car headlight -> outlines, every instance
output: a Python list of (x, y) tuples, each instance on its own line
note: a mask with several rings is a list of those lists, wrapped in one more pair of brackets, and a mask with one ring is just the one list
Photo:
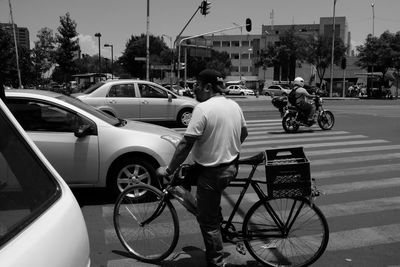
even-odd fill
[(168, 135), (162, 135), (161, 138), (169, 142), (176, 148), (180, 141), (181, 141), (181, 137), (172, 136)]

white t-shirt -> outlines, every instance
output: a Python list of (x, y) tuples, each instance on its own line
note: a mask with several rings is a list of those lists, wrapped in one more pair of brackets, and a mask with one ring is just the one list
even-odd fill
[(214, 96), (206, 101), (198, 104), (193, 111), (191, 120), (185, 133), (185, 135), (198, 137), (193, 147), (192, 152), (194, 161), (204, 166), (215, 166), (224, 163), (230, 162), (234, 160), (240, 152), (241, 144), (240, 140), (241, 130), (246, 124), (242, 111), (239, 105), (235, 102), (222, 96)]

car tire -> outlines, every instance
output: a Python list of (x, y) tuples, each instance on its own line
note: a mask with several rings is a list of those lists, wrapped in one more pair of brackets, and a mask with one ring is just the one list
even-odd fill
[(187, 127), (189, 125), (190, 119), (191, 119), (193, 110), (191, 109), (186, 109), (188, 108), (181, 110), (178, 114), (177, 119), (177, 123), (178, 123), (180, 127)]
[(112, 165), (107, 177), (107, 188), (110, 193), (114, 197), (118, 196), (125, 188), (139, 181), (143, 183), (155, 186), (159, 188), (156, 175), (156, 167), (147, 160), (137, 156), (128, 156), (119, 160), (114, 164)]

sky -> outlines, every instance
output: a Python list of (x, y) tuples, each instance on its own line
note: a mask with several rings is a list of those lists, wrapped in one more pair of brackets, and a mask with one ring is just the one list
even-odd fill
[[(10, 16), (9, 1), (11, 1), (14, 22), (20, 27), (27, 27), (30, 33), (31, 48), (33, 48), (33, 42), (37, 40), (36, 34), (41, 28), (48, 27), (56, 33), (60, 23), (60, 17), (69, 12), (71, 17), (76, 23), (82, 52), (91, 55), (98, 55), (98, 38), (93, 35), (101, 32), (101, 56), (111, 59), (111, 49), (102, 47), (107, 43), (113, 45), (114, 58), (119, 57), (124, 50), (127, 42), (132, 35), (136, 36), (147, 32), (147, 1), (149, 1), (149, 33), (155, 36), (164, 36), (165, 43), (170, 47), (172, 42), (183, 29), (200, 4), (202, 0), (0, 0), (0, 22), (5, 23), (11, 22)], [(198, 12), (182, 34), (184, 36), (196, 35), (234, 27), (234, 23), (244, 26), (246, 18), (250, 18), (253, 24), (252, 31), (248, 34), (261, 34), (261, 25), (272, 25), (308, 24), (319, 23), (319, 17), (333, 17), (334, 0), (209, 0), (211, 4), (210, 13), (205, 17)], [(346, 16), (353, 46), (363, 44), (367, 36), (374, 30), (374, 35), (378, 36), (387, 30), (393, 33), (400, 31), (400, 0), (337, 0), (335, 7), (335, 16)], [(222, 32), (226, 35), (240, 34), (240, 28)], [(270, 15), (273, 9), (273, 20)], [(247, 34), (244, 29), (242, 34)], [(375, 15), (373, 20), (373, 10)]]

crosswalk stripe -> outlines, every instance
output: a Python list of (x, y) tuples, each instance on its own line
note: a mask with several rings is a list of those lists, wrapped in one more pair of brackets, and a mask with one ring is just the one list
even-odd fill
[[(276, 139), (288, 139), (287, 135), (271, 135), (265, 134), (267, 133), (263, 131), (257, 132), (251, 131), (246, 139), (246, 143), (248, 140), (263, 139), (267, 139), (271, 140)], [(308, 137), (323, 136), (342, 135), (346, 134), (350, 134), (349, 132), (345, 131), (320, 131), (318, 132), (305, 132), (296, 134), (295, 137)]]
[(313, 166), (328, 165), (340, 164), (349, 163), (353, 163), (369, 161), (386, 160), (395, 159), (399, 159), (400, 157), (400, 153), (391, 153), (387, 154), (378, 154), (361, 156), (343, 157), (338, 158), (320, 159), (314, 159), (311, 161), (311, 165)]
[[(349, 141), (343, 142), (329, 142), (321, 143), (303, 144), (300, 145), (304, 148), (317, 148), (333, 146), (343, 146), (358, 145), (378, 143), (388, 143), (389, 141), (381, 139), (374, 139), (370, 140)], [(246, 148), (249, 146), (244, 145), (241, 151), (241, 153), (246, 153), (255, 152), (254, 148)], [(281, 148), (286, 147), (288, 146), (273, 146), (273, 148)], [(259, 150), (260, 152), (263, 150)], [(258, 144), (261, 145), (262, 143)], [(260, 146), (256, 147), (259, 148)], [(266, 149), (268, 148), (267, 146)]]
[(358, 168), (354, 168), (342, 169), (326, 171), (315, 172), (311, 175), (318, 179), (326, 179), (338, 177), (347, 177), (359, 175), (370, 174), (381, 173), (395, 171), (400, 171), (400, 164), (386, 164), (382, 165), (371, 165)]
[(361, 147), (345, 148), (333, 149), (314, 151), (307, 151), (307, 156), (320, 156), (324, 155), (341, 154), (347, 153), (366, 152), (382, 151), (389, 150), (398, 150), (400, 149), (400, 145), (390, 145), (386, 146), (375, 146)]
[(335, 136), (315, 137), (298, 138), (288, 139), (281, 139), (275, 140), (269, 139), (258, 141), (248, 141), (246, 140), (243, 144), (244, 148), (246, 146), (250, 146), (262, 144), (278, 144), (285, 143), (283, 144), (290, 143), (296, 143), (301, 144), (304, 142), (326, 141), (331, 140), (335, 140), (356, 139), (362, 139), (367, 138), (367, 136), (361, 135), (349, 135), (347, 136)]

